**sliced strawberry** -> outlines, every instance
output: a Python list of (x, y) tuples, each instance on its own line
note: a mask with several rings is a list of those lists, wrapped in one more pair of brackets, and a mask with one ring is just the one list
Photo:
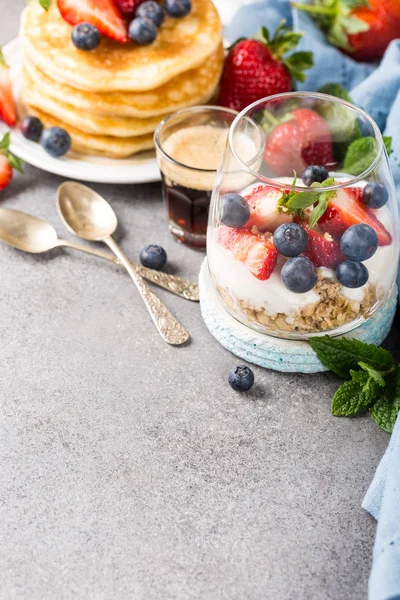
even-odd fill
[(5, 155), (0, 154), (0, 190), (2, 190), (11, 182), (13, 175), (13, 170)]
[(13, 96), (12, 87), (9, 68), (6, 63), (2, 52), (0, 48), (0, 117), (5, 123), (11, 127), (17, 123), (15, 103)]
[(277, 202), (282, 198), (283, 190), (265, 185), (261, 185), (253, 189), (245, 198), (249, 205), (251, 211), (249, 220), (246, 224), (246, 228), (251, 229), (254, 225), (262, 232), (268, 232), (272, 233), (282, 224), (288, 222), (293, 221), (293, 214), (286, 213), (279, 210)]
[(389, 245), (392, 241), (392, 237), (381, 222), (377, 218), (362, 202), (362, 188), (346, 188), (338, 191), (335, 197), (328, 202), (328, 207), (323, 216), (319, 219), (318, 223), (322, 230), (329, 233), (336, 238), (340, 238), (346, 229), (355, 224), (365, 223), (373, 228), (377, 233), (380, 246)]
[(63, 18), (72, 25), (76, 25), (83, 22), (87, 22), (97, 27), (101, 34), (105, 36), (120, 42), (128, 42), (128, 33), (127, 26), (121, 14), (115, 5), (112, 0), (57, 0), (58, 7)]
[(261, 236), (244, 229), (235, 228), (231, 228), (221, 225), (217, 232), (218, 243), (228, 250), (232, 254), (234, 259), (243, 262), (251, 273), (260, 280), (267, 280), (273, 272), (277, 259), (278, 253), (273, 244), (273, 243)]
[(316, 267), (325, 267), (335, 269), (338, 265), (340, 263), (346, 260), (340, 249), (340, 242), (332, 238), (330, 234), (321, 232), (314, 229), (308, 229), (303, 223), (303, 227), (307, 229), (309, 240), (308, 245), (304, 253), (304, 255), (310, 259)]

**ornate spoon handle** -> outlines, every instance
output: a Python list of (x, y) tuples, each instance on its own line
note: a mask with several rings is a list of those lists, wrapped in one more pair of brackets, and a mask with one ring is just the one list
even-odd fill
[(156, 296), (131, 264), (129, 260), (111, 237), (108, 237), (103, 240), (115, 254), (121, 263), (126, 269), (135, 283), (150, 314), (160, 334), (166, 342), (172, 345), (180, 345), (184, 343), (189, 339), (189, 335), (177, 320), (168, 310), (158, 297)]

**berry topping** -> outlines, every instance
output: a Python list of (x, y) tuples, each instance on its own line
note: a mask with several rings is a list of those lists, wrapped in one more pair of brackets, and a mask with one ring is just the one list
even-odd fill
[(381, 222), (377, 219), (373, 213), (366, 208), (362, 201), (363, 190), (360, 188), (345, 188), (338, 190), (334, 197), (329, 200), (327, 209), (318, 221), (320, 228), (329, 233), (336, 238), (340, 238), (346, 229), (356, 224), (365, 223), (374, 229), (377, 234), (380, 246), (390, 245), (392, 237)]
[(179, 18), (187, 16), (191, 11), (192, 7), (191, 0), (165, 0), (165, 10), (169, 16)]
[(76, 48), (87, 51), (93, 50), (98, 47), (101, 41), (101, 35), (98, 29), (93, 25), (89, 23), (80, 23), (73, 28), (71, 36), (72, 41)]
[(253, 387), (254, 383), (254, 373), (249, 367), (245, 366), (238, 366), (231, 370), (229, 374), (228, 379), (229, 384), (233, 390), (240, 392), (245, 391), (249, 391)]
[(333, 154), (332, 137), (327, 122), (318, 114), (309, 108), (300, 108), (292, 111), (290, 120), (279, 124), (272, 130), (267, 139), (264, 155), (265, 161), (274, 174), (281, 176), (289, 176), (293, 171), (302, 172), (308, 165), (320, 165), (324, 167), (332, 166), (336, 163)]
[(282, 282), (283, 282), (286, 288), (295, 293), (305, 293), (311, 290), (315, 287), (318, 278), (317, 274), (317, 270), (313, 263), (306, 257), (294, 257), (296, 258), (291, 258), (286, 262), (282, 268), (281, 273)]
[(378, 183), (368, 183), (364, 188), (362, 196), (362, 201), (368, 208), (377, 209), (381, 208), (388, 202), (389, 198), (389, 192), (387, 188), (383, 185)]
[(232, 254), (233, 258), (244, 263), (250, 272), (257, 278), (261, 280), (268, 280), (273, 271), (276, 263), (278, 253), (273, 244), (261, 235), (254, 234), (245, 229), (231, 228), (221, 225), (218, 230), (218, 243), (228, 250)]
[(152, 244), (143, 248), (140, 254), (140, 261), (143, 266), (156, 270), (162, 269), (165, 265), (167, 261), (167, 255), (165, 251), (162, 247), (157, 245)]
[(245, 227), (251, 229), (254, 225), (262, 232), (267, 231), (273, 233), (281, 224), (293, 221), (293, 214), (282, 212), (278, 207), (278, 202), (282, 196), (282, 189), (272, 187), (265, 185), (254, 188), (250, 194), (245, 197), (250, 208), (250, 217)]
[(279, 226), (274, 233), (273, 239), (275, 247), (280, 254), (287, 257), (294, 257), (299, 255), (304, 252), (308, 244), (308, 235), (305, 229), (301, 226), (295, 223), (286, 223)]
[(6, 63), (0, 48), (0, 119), (2, 120), (11, 127), (16, 124), (16, 110), (13, 95), (9, 68)]
[(348, 260), (343, 262), (337, 267), (336, 272), (337, 281), (345, 287), (352, 288), (358, 288), (366, 284), (369, 277), (369, 273), (367, 268), (362, 263), (351, 260)]
[(303, 71), (311, 67), (313, 63), (311, 52), (295, 53), (289, 56), (284, 56), (297, 45), (302, 35), (289, 29), (284, 21), (278, 25), (273, 38), (264, 26), (254, 39), (240, 39), (230, 50), (227, 56), (221, 82), (221, 87), (218, 104), (240, 111), (255, 101), (277, 93), (290, 92), (294, 87), (294, 79), (304, 81), (305, 77)]
[(309, 243), (304, 253), (305, 256), (309, 258), (316, 267), (324, 267), (334, 269), (338, 266), (339, 263), (345, 260), (345, 256), (342, 254), (339, 241), (335, 240), (327, 233), (323, 233), (314, 229), (310, 229), (308, 232)]
[(11, 182), (13, 175), (13, 167), (22, 173), (23, 173), (22, 162), (9, 151), (10, 139), (10, 133), (6, 133), (3, 138), (0, 142), (0, 190), (2, 190)]
[(325, 181), (325, 180), (329, 178), (329, 173), (326, 168), (321, 166), (315, 165), (311, 165), (305, 169), (302, 175), (302, 180), (305, 185), (309, 187), (316, 182), (321, 183)]
[(164, 21), (165, 17), (165, 13), (163, 8), (155, 0), (151, 0), (145, 2), (139, 6), (135, 13), (136, 17), (148, 18), (157, 26), (155, 27), (160, 27)]
[(368, 259), (374, 255), (378, 247), (378, 236), (374, 229), (368, 225), (364, 224), (358, 224), (352, 226), (344, 232), (340, 242), (340, 246), (343, 253), (346, 257), (356, 261), (363, 261)]
[(130, 23), (129, 28), (129, 35), (130, 39), (140, 45), (148, 45), (152, 43), (156, 38), (158, 32), (157, 27), (153, 21), (148, 18), (137, 17)]
[(70, 150), (71, 144), (71, 140), (70, 136), (67, 131), (62, 128), (58, 127), (50, 127), (52, 128), (45, 129), (41, 137), (41, 144), (45, 150), (48, 154), (54, 157), (60, 157), (64, 155)]
[(72, 25), (77, 25), (81, 23), (89, 23), (95, 26), (101, 34), (105, 36), (120, 42), (124, 42), (128, 41), (128, 34), (126, 24), (122, 16), (112, 0), (57, 0), (58, 7), (63, 18)]
[(114, 3), (119, 9), (122, 14), (129, 19), (133, 19), (135, 12), (139, 5), (147, 0), (114, 0)]
[(32, 116), (27, 116), (21, 121), (20, 125), (20, 129), (23, 136), (29, 140), (35, 142), (39, 142), (43, 129), (43, 125), (39, 118)]
[(249, 219), (250, 215), (250, 209), (248, 203), (240, 194), (230, 193), (222, 196), (222, 211), (223, 209), (221, 220), (223, 224), (229, 227), (243, 227)]

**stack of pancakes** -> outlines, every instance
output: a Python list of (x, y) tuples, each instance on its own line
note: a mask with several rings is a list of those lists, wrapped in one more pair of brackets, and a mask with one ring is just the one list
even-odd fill
[(21, 33), (23, 60), (23, 81), (21, 98), (28, 113), (38, 116), (46, 126), (61, 126), (70, 133), (73, 150), (80, 153), (122, 158), (153, 147), (153, 134), (158, 124), (164, 117), (181, 108), (206, 103), (212, 98), (217, 88), (223, 66), (224, 54), (222, 42), (222, 28), (218, 14), (211, 0), (192, 0), (192, 12), (182, 19), (166, 18), (155, 41), (150, 46), (139, 46), (131, 41), (124, 45), (104, 37), (96, 51), (83, 51), (76, 49), (71, 40), (72, 27), (61, 16), (54, 0), (47, 12), (36, 1), (29, 4), (22, 14)]

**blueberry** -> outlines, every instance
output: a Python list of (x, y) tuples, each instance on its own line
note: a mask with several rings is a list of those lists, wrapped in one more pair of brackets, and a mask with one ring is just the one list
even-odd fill
[(285, 223), (279, 226), (276, 230), (273, 237), (274, 244), (277, 251), (284, 256), (289, 257), (294, 257), (304, 252), (308, 244), (308, 235), (305, 229), (298, 224), (288, 222), (290, 223)]
[(329, 173), (325, 167), (316, 165), (308, 166), (304, 171), (302, 175), (302, 180), (305, 185), (309, 187), (315, 182), (321, 183), (329, 178)]
[(146, 18), (150, 19), (156, 26), (156, 27), (160, 27), (164, 21), (165, 17), (165, 12), (161, 5), (157, 2), (153, 0), (148, 0), (150, 1), (145, 2), (138, 7), (135, 13), (135, 17), (139, 17)]
[(39, 142), (43, 129), (43, 125), (39, 118), (32, 116), (27, 116), (21, 121), (20, 128), (22, 135), (29, 140), (36, 142)]
[(192, 8), (191, 0), (165, 0), (165, 9), (168, 15), (172, 17), (179, 18), (184, 17), (190, 13)]
[(344, 287), (353, 288), (357, 288), (363, 286), (368, 281), (369, 275), (368, 269), (362, 263), (351, 260), (347, 260), (339, 264), (336, 270), (336, 275), (338, 282), (342, 284)]
[(50, 127), (52, 128), (45, 129), (41, 137), (41, 144), (48, 154), (54, 157), (60, 157), (66, 154), (69, 150), (71, 146), (71, 140), (70, 136), (67, 131), (59, 127)]
[(80, 23), (73, 28), (71, 36), (72, 41), (76, 48), (81, 50), (88, 51), (96, 49), (99, 45), (101, 41), (101, 35), (98, 29), (93, 25), (89, 23)]
[(140, 254), (140, 261), (143, 266), (153, 269), (158, 270), (162, 269), (165, 265), (167, 261), (167, 255), (164, 249), (160, 246), (151, 244), (143, 248)]
[(306, 257), (294, 257), (296, 258), (291, 258), (283, 265), (281, 272), (281, 278), (286, 288), (295, 293), (304, 293), (309, 291), (314, 288), (317, 282), (317, 270), (313, 263)]
[(378, 183), (368, 183), (365, 187), (363, 191), (362, 200), (364, 204), (370, 208), (374, 209), (378, 209), (383, 207), (388, 201), (389, 197), (389, 192), (387, 188), (383, 185)]
[(221, 220), (223, 224), (229, 227), (243, 227), (249, 219), (250, 215), (250, 208), (246, 200), (240, 194), (230, 193), (222, 196), (222, 215)]
[(366, 224), (357, 224), (348, 228), (343, 234), (340, 243), (341, 251), (346, 257), (356, 261), (363, 261), (368, 259), (374, 255), (378, 247), (378, 236), (373, 228)]
[(240, 365), (231, 370), (229, 374), (228, 379), (229, 384), (234, 390), (239, 392), (244, 391), (249, 391), (253, 387), (254, 381), (254, 373), (249, 367)]
[(130, 39), (134, 41), (140, 45), (149, 45), (156, 39), (158, 31), (157, 27), (153, 21), (148, 18), (138, 17), (131, 21), (129, 28), (129, 35)]

